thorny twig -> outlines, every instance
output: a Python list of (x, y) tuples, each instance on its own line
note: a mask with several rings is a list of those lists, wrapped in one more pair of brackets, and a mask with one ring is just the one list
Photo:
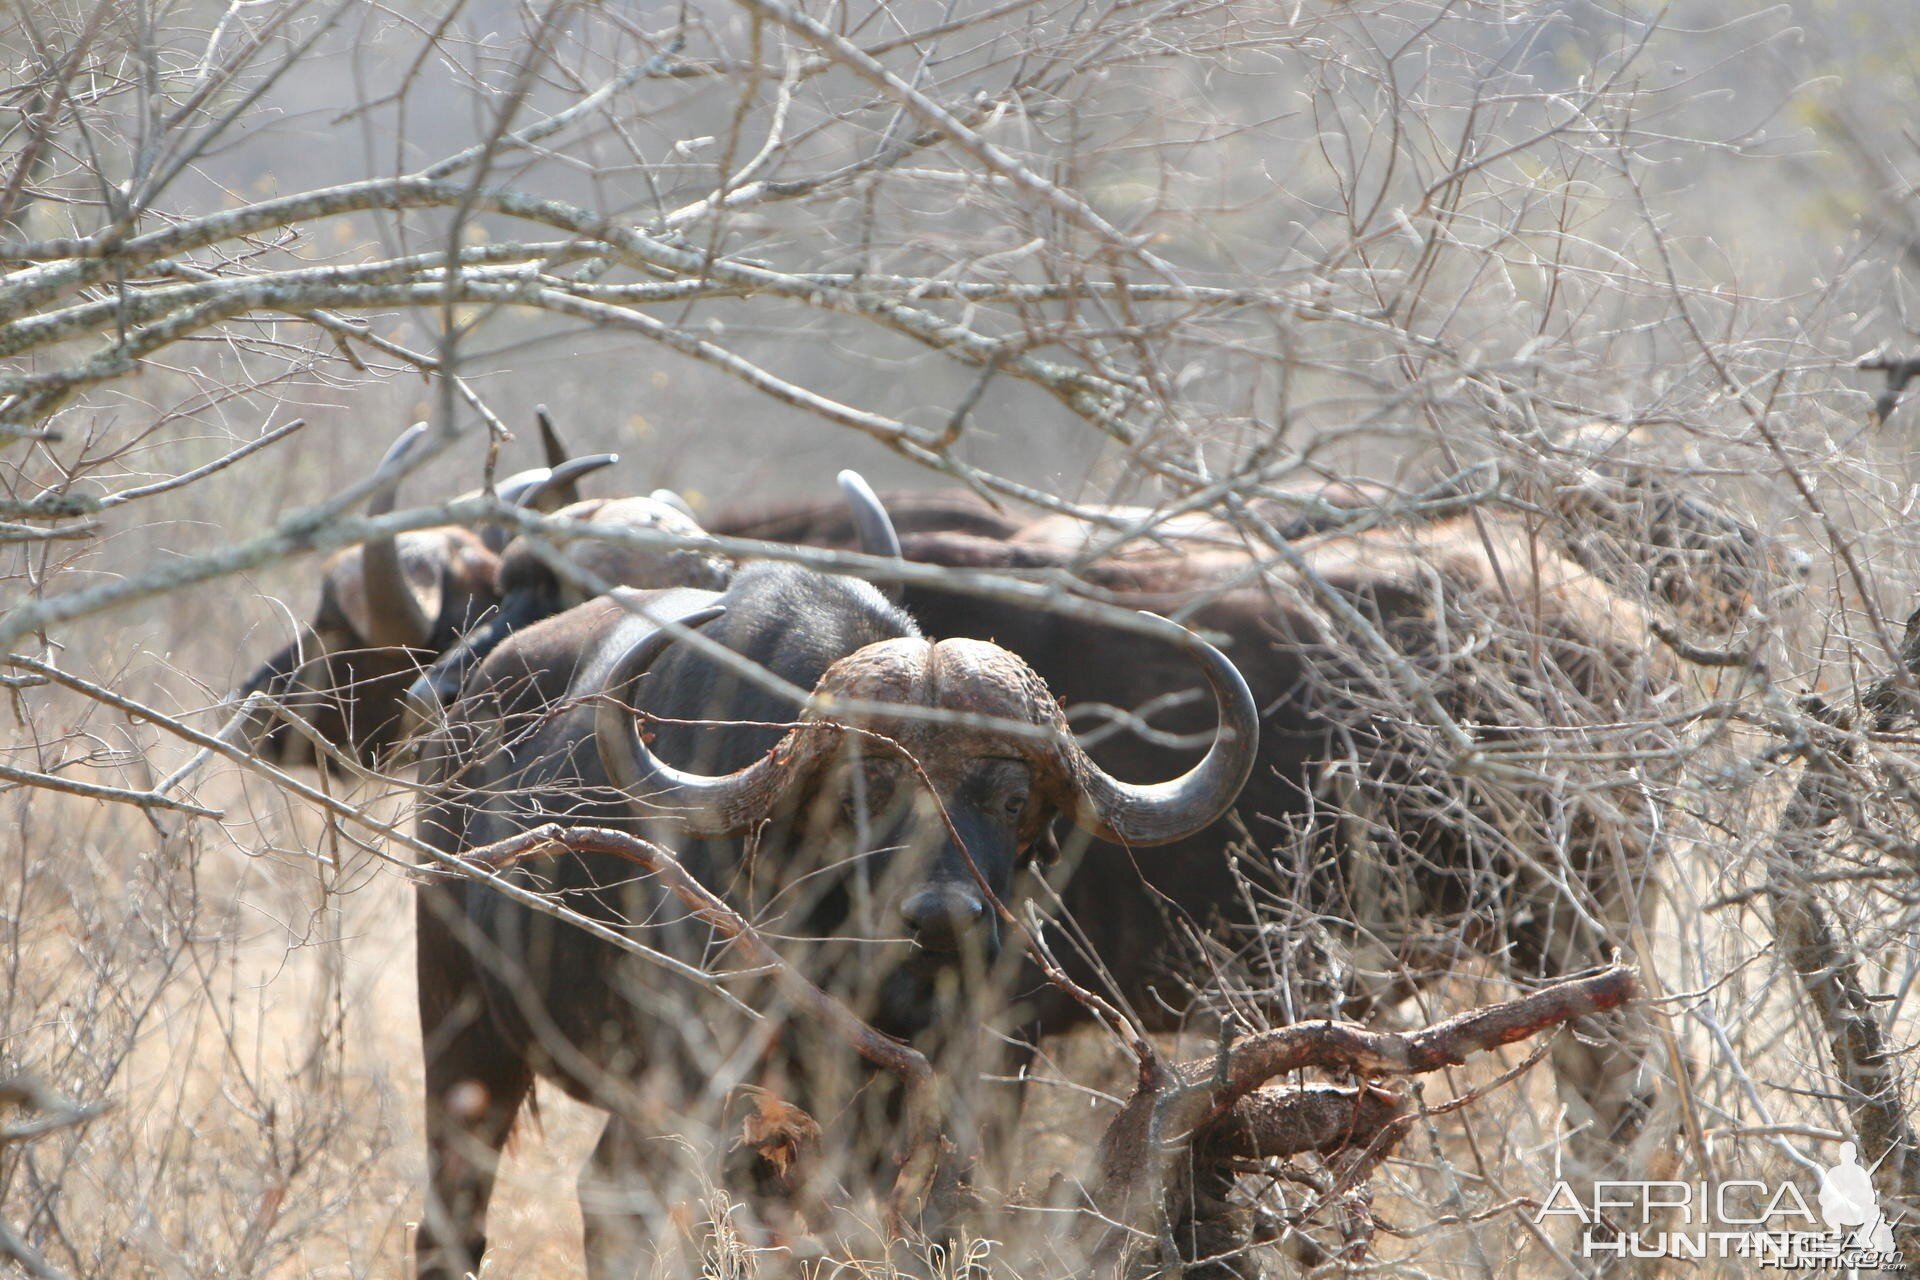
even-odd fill
[[(39, 1113), (30, 1119), (0, 1124), (0, 1150), (21, 1143), (28, 1142), (60, 1130), (84, 1124), (101, 1113), (105, 1107), (71, 1102), (48, 1089), (37, 1080), (23, 1075), (0, 1081), (0, 1107), (27, 1109)], [(25, 1241), (9, 1223), (0, 1219), (0, 1258), (10, 1259), (35, 1280), (65, 1280), (65, 1276)]]

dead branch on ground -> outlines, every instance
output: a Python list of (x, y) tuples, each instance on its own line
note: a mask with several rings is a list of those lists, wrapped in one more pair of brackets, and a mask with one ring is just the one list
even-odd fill
[[(1371, 1085), (1342, 1090), (1318, 1086), (1268, 1087), (1276, 1076), (1312, 1069), (1366, 1080), (1427, 1073), (1463, 1063), (1470, 1057), (1627, 1004), (1636, 994), (1635, 970), (1618, 963), (1598, 973), (1552, 985), (1514, 1000), (1471, 1010), (1420, 1031), (1401, 1034), (1370, 1031), (1356, 1024), (1317, 1020), (1244, 1037), (1217, 1055), (1164, 1070), (1131, 1097), (1103, 1136), (1092, 1181), (1093, 1202), (1113, 1224), (1096, 1255), (1100, 1274), (1123, 1275), (1131, 1245), (1142, 1239), (1160, 1239), (1163, 1251), (1173, 1245), (1171, 1224), (1192, 1223), (1203, 1236), (1205, 1212), (1219, 1212), (1220, 1191), (1231, 1182), (1230, 1161), (1318, 1153), (1330, 1159), (1348, 1190), (1357, 1192), (1373, 1166), (1389, 1152), (1409, 1117), (1404, 1097)], [(1348, 1224), (1350, 1243), (1364, 1249), (1367, 1223)]]

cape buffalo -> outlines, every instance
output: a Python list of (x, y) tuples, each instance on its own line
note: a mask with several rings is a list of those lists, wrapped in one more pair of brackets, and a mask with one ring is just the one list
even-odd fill
[[(1073, 873), (1060, 879), (1062, 929), (1050, 941), (1073, 978), (1122, 1001), (1151, 1029), (1261, 1024), (1344, 1010), (1486, 956), (1514, 978), (1553, 979), (1604, 962), (1629, 940), (1650, 871), (1646, 794), (1676, 757), (1659, 726), (1677, 674), (1639, 607), (1518, 521), (1483, 515), (1292, 543), (1301, 565), (1247, 555), (1179, 554), (1094, 566), (1083, 575), (1104, 592), (1224, 636), (1261, 709), (1260, 761), (1231, 815), (1149, 862), (1108, 841), (1066, 846)], [(930, 636), (990, 636), (1022, 655), (1066, 704), (1159, 708), (1183, 683), (1162, 654), (1137, 638), (1058, 612), (913, 582), (904, 600)], [(1594, 1168), (1618, 1167), (1647, 1117), (1645, 1024), (1630, 1016), (1555, 1043), (1557, 1079), (1576, 1126), (1574, 1157)], [(1115, 725), (1093, 753), (1113, 773), (1169, 773), (1190, 761), (1178, 738), (1204, 728), (1204, 712), (1177, 707)], [(1029, 1037), (1060, 1031), (1086, 1017), (1081, 1005), (1029, 974)], [(991, 569), (990, 541), (933, 535), (902, 540), (907, 557)], [(1001, 566), (1034, 568), (1047, 558), (1030, 544), (1003, 542)], [(1351, 979), (1331, 983), (1321, 955), (1333, 941)], [(1438, 730), (1436, 709), (1468, 736), (1468, 750)], [(1614, 762), (1642, 757), (1639, 773)]]
[[(651, 496), (588, 500), (560, 508), (556, 516), (604, 528), (651, 529), (685, 538), (684, 546), (639, 547), (589, 539), (576, 542), (569, 553), (582, 568), (602, 580), (618, 586), (724, 588), (734, 568), (726, 558), (700, 546), (706, 533), (664, 490)], [(468, 672), (514, 631), (581, 603), (588, 597), (537, 554), (525, 538), (507, 545), (496, 568), (494, 590), (499, 603), (481, 622), (451, 645), (413, 682), (406, 696), (410, 707), (422, 724), (429, 724), (457, 694)]]
[[(602, 528), (650, 529), (683, 540), (672, 545), (640, 546), (584, 538), (574, 541), (569, 554), (586, 577), (615, 587), (656, 588), (679, 586), (724, 590), (733, 570), (732, 562), (705, 547), (706, 533), (672, 491), (657, 490), (650, 497), (592, 500), (563, 508), (557, 515)], [(579, 604), (590, 596), (561, 574), (522, 537), (505, 549), (496, 575), (499, 607), (443, 654), (408, 690), (407, 701), (419, 725), (432, 724), (459, 692), (468, 672), (514, 631)], [(873, 556), (899, 556), (899, 541), (884, 506), (857, 472), (842, 471), (838, 482), (847, 501), (843, 508), (846, 533), (854, 547)], [(840, 531), (840, 523), (818, 517), (809, 526)]]
[[(1231, 662), (1181, 628), (1156, 622), (1152, 642), (1197, 664), (1219, 716), (1204, 758), (1159, 784), (1125, 784), (1093, 763), (1068, 732), (1058, 701), (1014, 649), (978, 640), (933, 641), (870, 585), (786, 565), (745, 567), (723, 593), (682, 590), (593, 601), (512, 635), (473, 671), (449, 715), (421, 836), (449, 854), (474, 849), (546, 821), (622, 827), (657, 834), (708, 887), (729, 893), (768, 936), (792, 939), (797, 963), (897, 1033), (917, 1031), (945, 974), (991, 961), (999, 940), (988, 898), (1011, 899), (1020, 868), (1051, 857), (1056, 816), (1131, 847), (1187, 841), (1227, 809), (1255, 764), (1257, 710)], [(430, 1197), (419, 1243), (421, 1276), (454, 1276), (479, 1261), (497, 1154), (537, 1074), (612, 1115), (593, 1164), (605, 1171), (641, 1147), (648, 1070), (694, 1071), (674, 1097), (710, 1097), (721, 1081), (773, 1072), (806, 1103), (825, 1076), (807, 1028), (720, 1017), (723, 1003), (679, 979), (658, 982), (645, 962), (476, 883), (426, 885), (418, 898), (419, 992), (426, 1067)], [(515, 872), (585, 915), (683, 960), (714, 962), (711, 934), (616, 858), (566, 855)], [(592, 1258), (631, 1220), (583, 1199)], [(660, 626), (660, 620), (686, 620), (730, 662)], [(786, 688), (812, 692), (797, 722)]]
[[(716, 535), (825, 547), (854, 547), (858, 540), (854, 510), (842, 502), (823, 499), (749, 503), (716, 511), (703, 523)], [(1013, 535), (1028, 521), (997, 510), (972, 492), (962, 489), (889, 491), (878, 496), (900, 537), (930, 532), (950, 532), (1000, 539)]]
[[(1805, 580), (1811, 566), (1805, 555), (1782, 540), (1768, 536), (1676, 476), (1647, 431), (1591, 423), (1550, 443), (1545, 454), (1507, 483), (1520, 510), (1543, 510), (1542, 539), (1629, 596), (1645, 595), (1672, 609), (1679, 620), (1712, 633), (1726, 632)], [(1139, 506), (1087, 508), (1097, 519), (1054, 514), (1025, 519), (999, 513), (965, 490), (897, 491), (884, 495), (911, 560), (984, 569), (1063, 569), (1081, 575), (1094, 585), (1120, 587), (1184, 576), (1168, 554), (1203, 555), (1235, 550), (1255, 553), (1268, 532), (1293, 542), (1387, 514), (1396, 526), (1427, 522), (1423, 515), (1391, 516), (1395, 501), (1410, 496), (1364, 480), (1329, 482), (1256, 495), (1244, 505), (1265, 528), (1253, 532), (1245, 521), (1202, 510), (1169, 515)], [(831, 547), (853, 546), (852, 528), (844, 509), (829, 503), (793, 503), (720, 511), (708, 522), (714, 532)], [(1418, 498), (1450, 510), (1470, 496), (1465, 481), (1448, 481), (1419, 492)], [(1131, 525), (1140, 530), (1104, 556), (1097, 554)]]
[[(1080, 568), (1090, 585), (1226, 634), (1263, 710), (1260, 761), (1232, 818), (1178, 842), (1179, 857), (1145, 862), (1107, 841), (1069, 849), (1082, 873), (1061, 878), (1070, 925), (1048, 939), (1075, 979), (1119, 996), (1152, 1028), (1289, 1018), (1356, 1003), (1429, 975), (1457, 974), (1468, 953), (1486, 956), (1512, 976), (1552, 978), (1601, 962), (1629, 937), (1650, 875), (1648, 817), (1638, 786), (1606, 762), (1644, 750), (1656, 771), (1665, 753), (1657, 724), (1675, 669), (1650, 638), (1647, 615), (1542, 530), (1513, 519), (1486, 514), (1320, 539), (1299, 525), (1260, 531), (1298, 542), (1308, 572), (1332, 589), (1405, 665), (1394, 674), (1299, 574), (1253, 544), (1234, 551), (1211, 537)], [(904, 600), (931, 636), (992, 638), (1023, 655), (1069, 706), (1157, 707), (1184, 682), (1154, 642), (1052, 612), (916, 582)], [(1623, 1167), (1647, 1118), (1645, 1022), (1631, 1015), (1564, 1039), (1553, 1050), (1557, 1080), (1576, 1128), (1574, 1159), (1596, 1169)], [(1074, 568), (1090, 541), (1057, 522), (1028, 536), (924, 528), (901, 539), (907, 558), (976, 569)], [(1641, 526), (1653, 546), (1734, 547), (1729, 578), (1715, 579), (1713, 554), (1686, 559), (1696, 581), (1750, 581), (1739, 524), (1703, 504), (1669, 503)], [(1171, 773), (1191, 761), (1170, 739), (1205, 727), (1200, 711), (1158, 711), (1144, 734), (1122, 721), (1092, 753), (1113, 774)], [(1537, 744), (1547, 763), (1503, 772), (1462, 764), (1403, 686), (1410, 680), (1492, 754)], [(1085, 1010), (1028, 971), (1019, 985), (1035, 1036), (1082, 1020)], [(1338, 937), (1349, 969), (1373, 967), (1399, 982), (1342, 980), (1330, 995), (1318, 939)], [(883, 1022), (918, 1002), (898, 990), (876, 1004)], [(823, 543), (845, 545), (852, 528), (815, 519)], [(938, 934), (966, 916), (943, 908), (931, 914)], [(1731, 533), (1724, 543), (1681, 542), (1700, 530)]]
[[(892, 490), (878, 496), (904, 543), (920, 537), (972, 539), (1034, 547), (1036, 563), (1058, 564), (1055, 553), (1078, 553), (1110, 532), (1110, 525), (1064, 514), (1028, 519), (995, 509), (969, 490)], [(823, 500), (753, 503), (717, 511), (705, 523), (717, 535), (835, 548), (853, 547), (858, 539), (850, 509), (843, 504)], [(1392, 495), (1382, 487), (1359, 482), (1331, 481), (1280, 497), (1256, 499), (1255, 505), (1289, 540), (1324, 530), (1388, 501)], [(1243, 543), (1245, 539), (1219, 518), (1194, 512), (1154, 526), (1149, 537), (1180, 539), (1191, 533), (1208, 540)], [(1107, 507), (1095, 509), (1116, 519), (1144, 520), (1156, 514), (1146, 507)]]
[[(409, 532), (337, 551), (324, 562), (319, 603), (311, 620), (300, 625), (293, 641), (265, 661), (240, 688), (239, 698), (262, 691), (306, 723), (317, 737), (365, 764), (375, 764), (397, 743), (403, 724), (403, 695), (421, 664), (448, 647), (497, 602), (499, 530), (445, 526)], [(568, 459), (543, 413), (540, 426), (550, 465), (509, 476), (496, 487), (502, 499), (548, 512), (577, 500), (580, 477), (618, 461), (611, 453)], [(252, 718), (252, 748), (266, 760), (285, 766), (320, 762), (315, 742), (281, 716), (268, 712)], [(386, 453), (377, 470), (392, 468), (426, 432), (422, 423), (405, 432)], [(367, 514), (380, 516), (394, 509), (398, 483), (386, 486), (368, 500)]]
[[(1122, 997), (1150, 1027), (1246, 1024), (1342, 1009), (1350, 1014), (1481, 956), (1518, 979), (1562, 977), (1632, 946), (1652, 869), (1649, 803), (1684, 757), (1664, 728), (1683, 706), (1674, 657), (1654, 638), (1643, 600), (1693, 626), (1722, 630), (1765, 613), (1806, 574), (1806, 560), (1629, 452), (1592, 453), (1587, 440), (1580, 470), (1544, 491), (1557, 520), (1483, 514), (1328, 535), (1250, 502), (1220, 534), (1088, 561), (1102, 537), (1052, 517), (1006, 539), (934, 531), (902, 538), (906, 559), (967, 569), (1066, 572), (1104, 597), (1163, 611), (1225, 636), (1262, 709), (1262, 760), (1232, 816), (1150, 865), (1096, 841), (1061, 891), (1073, 928), (1051, 940), (1075, 978)], [(1081, 619), (914, 582), (903, 597), (930, 635), (992, 636), (1020, 652), (1069, 704), (1154, 707), (1179, 685), (1150, 649)], [(1652, 1056), (1644, 1017), (1629, 1013), (1555, 1044), (1556, 1079), (1572, 1126), (1572, 1161), (1601, 1176), (1646, 1168), (1663, 1129), (1650, 1125)], [(1145, 733), (1121, 721), (1094, 752), (1114, 772), (1169, 771), (1189, 759), (1168, 738), (1205, 727), (1193, 711), (1156, 714)], [(1492, 751), (1536, 749), (1537, 763), (1504, 772), (1477, 767), (1430, 725), (1434, 705)], [(1033, 1038), (1081, 1020), (1084, 1010), (1030, 974)], [(1272, 545), (1277, 538), (1359, 618), (1342, 617)], [(1354, 627), (1364, 623), (1391, 652), (1382, 656)], [(1433, 695), (1425, 709), (1411, 696), (1410, 681)]]

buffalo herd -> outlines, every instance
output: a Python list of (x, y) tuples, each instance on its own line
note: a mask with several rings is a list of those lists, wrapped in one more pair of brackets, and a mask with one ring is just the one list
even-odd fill
[[(1525, 983), (1578, 973), (1632, 948), (1661, 857), (1654, 812), (1690, 687), (1667, 626), (1718, 627), (1764, 604), (1781, 562), (1755, 530), (1643, 466), (1588, 459), (1525, 501), (1400, 501), (1366, 486), (1260, 487), (1169, 518), (1144, 508), (1087, 508), (1023, 519), (965, 491), (874, 493), (848, 472), (839, 497), (694, 515), (671, 493), (581, 501), (576, 482), (614, 459), (567, 456), (542, 418), (547, 465), (497, 485), (502, 500), (569, 518), (572, 537), (435, 527), (350, 549), (327, 560), (314, 617), (250, 679), (252, 750), (276, 763), (418, 768), (420, 841), (457, 856), (550, 823), (622, 829), (655, 841), (881, 1032), (926, 1047), (949, 1072), (1019, 1078), (1043, 1039), (1088, 1020), (1090, 990), (1149, 1031), (1234, 1031), (1329, 1014), (1361, 1018), (1464, 971)], [(596, 1188), (649, 1178), (670, 1125), (637, 1087), (651, 1072), (680, 1072), (693, 1099), (720, 1078), (755, 1082), (854, 1129), (885, 1133), (898, 1105), (802, 1019), (763, 1017), (778, 998), (656, 883), (610, 855), (579, 853), (520, 864), (504, 873), (640, 946), (628, 950), (471, 879), (439, 878), (417, 890), (419, 992), (430, 1181), (418, 1246), (421, 1277), (458, 1276), (479, 1266), (497, 1157), (539, 1076), (609, 1114), (589, 1175)], [(1627, 1012), (1558, 1038), (1551, 1053), (1573, 1159), (1617, 1171), (1665, 1140), (1645, 1015)], [(944, 567), (880, 582), (736, 553), (745, 539)], [(643, 1227), (615, 1195), (584, 1198), (590, 1257), (607, 1270)]]

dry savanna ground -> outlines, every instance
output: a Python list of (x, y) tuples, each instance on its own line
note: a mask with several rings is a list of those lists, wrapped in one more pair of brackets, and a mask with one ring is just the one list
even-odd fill
[[(232, 776), (198, 793), (249, 817), (216, 843), (194, 826), (167, 838), (126, 808), (55, 796), (17, 805), (6, 852), (11, 1008), (32, 1011), (8, 1032), (11, 1059), (104, 1109), (72, 1139), (38, 1145), (15, 1175), (12, 1203), (32, 1206), (39, 1186), (60, 1188), (46, 1203), (78, 1275), (405, 1277), (421, 1201), (420, 1044), (415, 1020), (410, 881), (298, 801)], [(1530, 1225), (1556, 1174), (1563, 1116), (1545, 1066), (1509, 1080), (1536, 1047), (1525, 1043), (1423, 1082), (1426, 1104), (1489, 1091), (1414, 1131), (1377, 1181), (1378, 1258), (1435, 1275), (1537, 1276), (1557, 1268), (1573, 1236), (1565, 1222)], [(807, 1261), (818, 1275), (885, 1275), (874, 1204), (852, 1210), (853, 1229), (780, 1240), (757, 1231), (715, 1182), (721, 1151), (735, 1137), (690, 1114), (682, 1130), (663, 1123), (662, 1159), (673, 1162), (676, 1201), (661, 1225), (657, 1274), (788, 1274)], [(490, 1276), (578, 1274), (582, 1259), (575, 1181), (598, 1131), (599, 1115), (542, 1084), (536, 1113), (512, 1138), (491, 1220)], [(1049, 1042), (1027, 1099), (1012, 1169), (1016, 1200), (1042, 1194), (1052, 1177), (1085, 1169), (1091, 1145), (1129, 1084), (1126, 1055), (1099, 1033)], [(1064, 1274), (1046, 1263), (1065, 1226), (1038, 1211), (996, 1220), (1005, 1237), (981, 1246), (1014, 1276)], [(1379, 1025), (1412, 1027), (1512, 992), (1496, 980), (1468, 975), (1388, 1014)], [(1755, 1134), (1712, 1133), (1727, 1175), (1807, 1180)], [(1657, 914), (1655, 953), (1671, 987), (1685, 977), (1671, 906)], [(1787, 1078), (1807, 1071), (1787, 1036), (1746, 1063), (1755, 1074)], [(1679, 1052), (1707, 1062), (1713, 1047), (1678, 1022)], [(1695, 869), (1683, 894), (1714, 897), (1712, 879)], [(1705, 1073), (1695, 1103), (1719, 1102)], [(1165, 1047), (1194, 1055), (1209, 1047), (1192, 1039)], [(1764, 988), (1742, 998), (1750, 1008), (1768, 1002)], [(399, 815), (396, 799), (368, 797)]]

